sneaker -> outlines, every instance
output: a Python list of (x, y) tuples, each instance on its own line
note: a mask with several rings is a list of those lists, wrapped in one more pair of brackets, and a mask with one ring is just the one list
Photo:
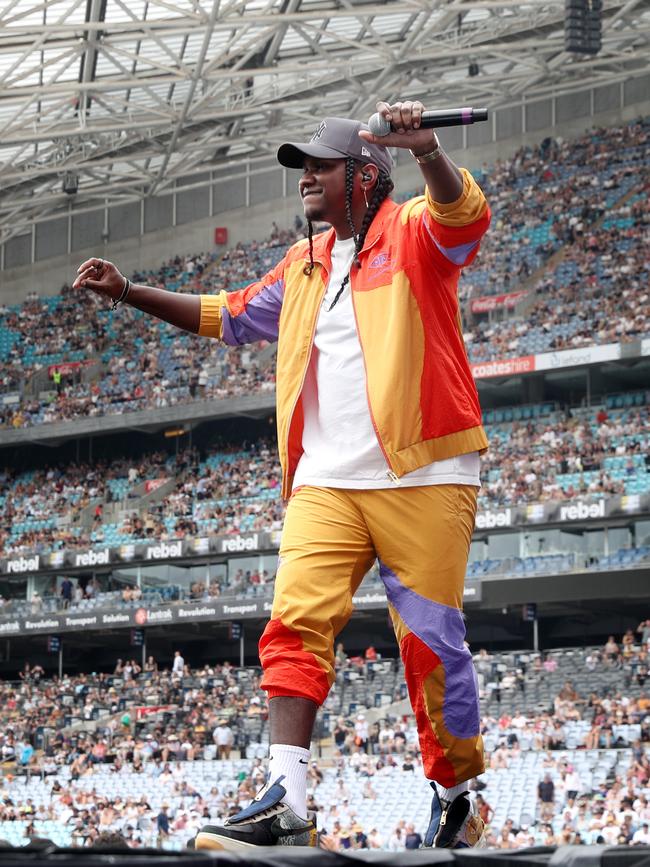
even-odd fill
[(280, 783), (285, 777), (281, 776), (271, 785), (264, 787), (248, 807), (226, 820), (222, 826), (206, 825), (197, 833), (194, 849), (199, 850), (217, 850), (240, 851), (254, 847), (282, 845), (289, 846), (317, 846), (317, 834), (315, 822), (312, 818), (303, 819), (296, 815), (292, 809), (281, 801), (286, 794), (286, 789)]
[(439, 797), (435, 783), (431, 782), (431, 786), (434, 792), (432, 803), (430, 822), (423, 843), (423, 847), (447, 848), (453, 849), (482, 847), (486, 845), (483, 835), (484, 829), (484, 822), (477, 813), (475, 804), (469, 797), (469, 792), (460, 793), (451, 803)]

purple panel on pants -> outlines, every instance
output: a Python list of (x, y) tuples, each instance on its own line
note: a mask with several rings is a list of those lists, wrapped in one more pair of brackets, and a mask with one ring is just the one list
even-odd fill
[(260, 292), (249, 300), (244, 311), (235, 316), (224, 309), (222, 313), (223, 341), (230, 345), (238, 345), (261, 340), (275, 341), (278, 337), (278, 326), (280, 311), (282, 306), (284, 290), (284, 280), (280, 279), (274, 283), (263, 287)]
[(443, 718), (448, 731), (454, 737), (463, 738), (476, 737), (479, 733), (479, 707), (477, 679), (470, 652), (464, 644), (465, 628), (462, 614), (458, 609), (432, 601), (404, 586), (395, 573), (380, 561), (380, 573), (389, 600), (408, 628), (440, 658), (445, 674), (445, 692), (443, 702)]

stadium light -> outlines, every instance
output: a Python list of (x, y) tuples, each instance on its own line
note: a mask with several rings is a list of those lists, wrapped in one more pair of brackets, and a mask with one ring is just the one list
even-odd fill
[(602, 47), (602, 0), (565, 0), (565, 49), (569, 52), (596, 55)]
[(63, 177), (62, 191), (68, 195), (76, 195), (78, 191), (79, 181), (79, 175), (75, 172), (66, 172)]

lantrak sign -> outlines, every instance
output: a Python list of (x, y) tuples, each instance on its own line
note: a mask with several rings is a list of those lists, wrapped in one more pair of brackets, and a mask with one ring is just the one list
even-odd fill
[(0, 634), (18, 634), (22, 631), (22, 627), (20, 621), (16, 620), (12, 620), (4, 622), (0, 622)]
[[(0, 636), (7, 637), (28, 634), (55, 634), (77, 631), (136, 628), (163, 626), (189, 622), (223, 624), (232, 620), (253, 619), (266, 620), (271, 613), (272, 599), (268, 596), (248, 600), (228, 599), (218, 600), (213, 603), (179, 604), (169, 604), (153, 607), (141, 607), (137, 609), (115, 610), (100, 609), (76, 613), (67, 611), (38, 618), (32, 617), (14, 617), (0, 620)], [(356, 594), (353, 600), (354, 608), (363, 610), (385, 609), (388, 603), (382, 585), (376, 585)], [(481, 600), (481, 583), (471, 579), (467, 584), (464, 595), (465, 602), (477, 602)]]

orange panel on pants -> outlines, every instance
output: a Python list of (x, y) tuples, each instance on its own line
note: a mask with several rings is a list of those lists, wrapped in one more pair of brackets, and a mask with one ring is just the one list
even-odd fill
[(264, 674), (262, 685), (270, 696), (299, 695), (322, 704), (334, 679), (334, 638), (346, 624), (352, 612), (352, 596), (377, 557), (405, 667), (409, 695), (415, 712), (426, 775), (446, 786), (469, 779), (483, 770), (482, 745), (479, 733), (478, 692), (471, 656), (464, 644), (465, 631), (460, 606), (476, 503), (476, 489), (468, 486), (442, 485), (362, 491), (305, 487), (296, 491), (289, 502), (281, 545), (272, 616), (259, 644)]

